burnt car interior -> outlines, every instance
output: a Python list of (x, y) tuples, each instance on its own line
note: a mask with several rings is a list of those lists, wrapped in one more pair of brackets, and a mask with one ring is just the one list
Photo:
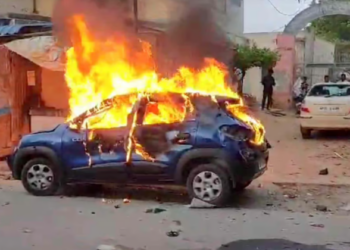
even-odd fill
[(134, 137), (137, 143), (141, 144), (148, 154), (154, 158), (159, 154), (166, 152), (175, 144), (189, 144), (191, 141), (191, 135), (185, 131), (186, 122), (165, 123), (147, 124), (146, 119), (151, 113), (153, 116), (161, 115), (158, 111), (158, 106), (169, 102), (174, 104), (178, 107), (182, 107), (186, 113), (185, 120), (195, 122), (195, 117), (202, 116), (201, 120), (205, 114), (212, 117), (211, 113), (215, 112), (220, 115), (224, 108), (228, 101), (233, 104), (239, 103), (239, 99), (217, 98), (217, 102), (214, 102), (211, 97), (195, 96), (191, 96), (191, 101), (194, 106), (193, 110), (189, 107), (187, 107), (185, 98), (179, 94), (154, 94), (154, 95), (142, 98), (134, 105), (133, 110), (128, 116), (127, 126), (107, 129), (96, 129), (90, 130), (83, 125), (86, 119), (95, 119), (97, 121), (103, 114), (109, 110), (118, 107), (115, 105), (116, 97), (103, 101), (100, 105), (87, 111), (77, 118), (70, 122), (77, 124), (77, 130), (84, 130), (86, 134), (86, 138), (89, 138), (87, 145), (88, 152), (92, 154), (126, 151), (127, 141), (135, 113), (137, 117)]

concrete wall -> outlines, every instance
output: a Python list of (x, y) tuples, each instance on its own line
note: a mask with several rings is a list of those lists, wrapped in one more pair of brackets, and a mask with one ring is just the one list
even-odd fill
[[(305, 68), (306, 64), (321, 63), (334, 63), (334, 55), (335, 45), (331, 43), (315, 37), (312, 32), (300, 32), (297, 37), (276, 33), (252, 33), (244, 34), (244, 36), (261, 48), (268, 48), (274, 50), (278, 50), (281, 56), (281, 60), (277, 64), (275, 68), (275, 76), (277, 85), (275, 89), (276, 98), (280, 99), (285, 102), (290, 98), (289, 92), (297, 76), (307, 75), (309, 79), (309, 83), (313, 84), (323, 80), (324, 75), (328, 74), (328, 68), (321, 67)], [(261, 84), (259, 84), (261, 80), (261, 70), (255, 68), (248, 71), (245, 81), (244, 91), (253, 95), (258, 99), (261, 99)]]
[[(262, 73), (261, 68), (255, 68), (249, 69), (244, 80), (244, 86), (243, 91), (256, 97), (258, 101), (260, 101), (262, 97), (262, 87), (261, 83), (262, 77)], [(248, 39), (249, 39), (251, 43), (255, 43), (258, 47), (263, 48), (268, 48), (272, 50), (277, 50), (277, 42), (276, 44), (277, 33), (247, 33), (243, 35)], [(278, 79), (275, 80), (278, 81)]]
[(305, 68), (307, 64), (330, 64), (334, 63), (335, 44), (332, 43), (319, 38), (314, 35), (313, 32), (301, 32), (298, 36), (299, 39), (296, 44), (297, 62), (298, 67), (305, 67), (303, 74), (309, 78), (309, 83), (312, 84), (323, 81), (324, 75), (329, 74), (329, 69), (324, 67), (311, 67)]
[[(184, 0), (139, 0), (139, 20), (157, 23), (167, 24), (178, 19), (184, 12), (188, 6), (188, 2)], [(224, 29), (228, 36), (233, 38), (235, 34), (236, 35), (242, 35), (244, 27), (244, 7), (243, 0), (201, 0), (200, 3), (208, 3), (212, 4), (213, 8), (212, 8), (217, 18), (218, 24)]]
[(20, 13), (27, 14), (32, 13), (33, 9), (33, 1), (31, 0), (0, 0), (0, 13), (3, 14), (10, 12), (16, 13)]
[[(3, 14), (11, 12), (14, 13), (28, 14), (32, 14), (34, 5), (33, 4), (33, 0), (0, 0), (0, 14)], [(38, 14), (46, 16), (51, 16), (54, 5), (56, 1), (57, 0), (37, 0), (37, 9), (39, 13)]]

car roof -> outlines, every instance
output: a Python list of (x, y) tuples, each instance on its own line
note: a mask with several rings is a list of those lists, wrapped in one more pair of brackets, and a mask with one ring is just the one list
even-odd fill
[[(87, 116), (91, 116), (91, 114), (95, 114), (109, 109), (113, 107), (114, 100), (117, 98), (125, 98), (133, 95), (136, 96), (139, 94), (135, 93), (130, 93), (123, 95), (117, 95), (103, 101), (94, 107), (87, 110), (77, 117), (72, 120), (73, 123), (78, 122), (84, 120)], [(203, 101), (207, 98), (211, 98), (211, 96), (203, 95), (196, 93), (182, 93), (168, 92), (164, 93), (163, 91), (158, 93), (151, 93), (148, 97), (150, 101), (164, 101), (169, 100), (169, 98), (182, 98), (183, 100), (183, 95), (185, 94), (195, 102), (198, 100)], [(215, 98), (220, 106), (227, 102), (231, 104), (239, 104), (241, 99), (225, 96), (215, 95)]]
[(349, 85), (350, 87), (350, 82), (330, 82), (328, 83), (322, 82), (318, 83), (313, 84), (313, 86), (311, 87), (326, 85)]

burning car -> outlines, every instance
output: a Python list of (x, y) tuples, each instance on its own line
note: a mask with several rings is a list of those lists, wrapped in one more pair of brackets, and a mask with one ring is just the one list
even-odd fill
[(21, 179), (26, 190), (35, 195), (53, 195), (63, 184), (80, 182), (97, 183), (121, 183), (176, 184), (186, 186), (190, 196), (217, 205), (222, 205), (226, 203), (234, 190), (242, 190), (266, 170), (269, 154), (269, 145), (266, 141), (264, 126), (247, 112), (241, 98), (226, 82), (227, 68), (214, 58), (204, 58), (202, 68), (191, 68), (183, 66), (167, 77), (163, 77), (157, 70), (152, 54), (152, 46), (146, 42), (137, 39), (130, 42), (130, 38), (118, 32), (105, 39), (93, 34), (82, 16), (74, 16), (69, 26), (75, 31), (71, 38), (72, 46), (67, 50), (65, 78), (70, 94), (69, 104), (70, 114), (65, 124), (61, 124), (51, 131), (44, 131), (24, 136), (8, 161), (15, 179)]
[[(23, 137), (18, 147), (8, 161), (15, 179), (21, 179), (26, 190), (31, 194), (41, 196), (55, 194), (61, 185), (78, 182), (97, 183), (126, 183), (171, 184), (186, 185), (189, 195), (216, 205), (222, 205), (226, 203), (234, 190), (242, 190), (266, 170), (269, 156), (268, 150), (269, 146), (264, 137), (263, 131), (254, 131), (250, 125), (241, 120), (229, 108), (240, 104), (240, 99), (217, 96), (205, 96), (196, 94), (160, 93), (137, 96), (127, 95), (110, 98), (65, 124), (59, 125), (53, 130), (36, 133)], [(132, 98), (138, 98), (128, 116), (126, 125), (121, 127), (90, 129), (87, 124), (92, 125), (114, 109), (118, 109), (118, 101)], [(162, 114), (161, 108), (166, 106), (176, 106), (183, 117), (181, 121), (170, 123), (161, 122)]]

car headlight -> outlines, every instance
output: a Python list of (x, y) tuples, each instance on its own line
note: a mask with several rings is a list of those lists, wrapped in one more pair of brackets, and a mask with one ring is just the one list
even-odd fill
[(236, 125), (232, 126), (225, 126), (221, 127), (221, 132), (224, 136), (236, 141), (246, 141), (250, 140), (253, 136), (253, 132), (250, 130), (240, 126)]

